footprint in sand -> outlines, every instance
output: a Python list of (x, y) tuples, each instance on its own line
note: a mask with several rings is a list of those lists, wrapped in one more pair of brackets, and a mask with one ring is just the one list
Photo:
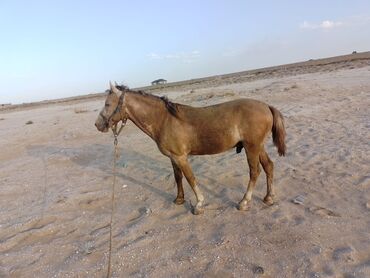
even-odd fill
[(137, 210), (138, 211), (133, 212), (133, 215), (130, 217), (129, 222), (132, 222), (140, 219), (152, 213), (152, 210), (150, 208), (142, 207)]
[(328, 209), (323, 207), (316, 206), (314, 207), (309, 208), (309, 211), (317, 215), (322, 216), (340, 217), (341, 217), (341, 215)]
[(343, 246), (345, 247), (340, 247), (335, 249), (332, 256), (335, 261), (340, 261), (353, 262), (354, 260), (354, 250), (352, 247), (348, 246)]

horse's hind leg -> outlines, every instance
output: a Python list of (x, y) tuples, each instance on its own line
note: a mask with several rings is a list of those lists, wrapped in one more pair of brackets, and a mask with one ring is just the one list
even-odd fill
[(273, 171), (274, 165), (273, 163), (264, 149), (262, 149), (262, 150), (259, 157), (260, 162), (266, 174), (267, 190), (266, 196), (265, 196), (263, 201), (268, 205), (272, 205), (274, 201), (273, 200), (274, 196), (275, 196), (273, 184)]
[(182, 182), (183, 174), (181, 170), (177, 164), (176, 163), (176, 162), (171, 159), (171, 162), (173, 167), (175, 179), (177, 186), (177, 196), (175, 200), (174, 201), (175, 204), (180, 205), (184, 203), (184, 192)]
[(244, 149), (245, 147), (250, 173), (250, 179), (248, 184), (247, 191), (244, 196), (242, 200), (239, 203), (238, 209), (241, 210), (248, 210), (249, 208), (252, 196), (253, 190), (255, 186), (258, 177), (261, 171), (259, 164), (259, 157), (261, 149), (262, 148), (258, 145), (250, 145), (244, 144)]
[(180, 156), (182, 157), (177, 157), (173, 158), (174, 161), (179, 167), (185, 176), (188, 182), (195, 194), (196, 195), (197, 203), (195, 207), (193, 212), (195, 215), (202, 214), (204, 211), (203, 204), (204, 198), (199, 188), (196, 183), (192, 170), (187, 160), (187, 156)]

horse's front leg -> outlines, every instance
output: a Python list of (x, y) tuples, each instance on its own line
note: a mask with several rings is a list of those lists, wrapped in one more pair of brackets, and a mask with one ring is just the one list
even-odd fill
[(175, 200), (174, 201), (175, 204), (180, 205), (184, 203), (184, 192), (182, 182), (183, 174), (180, 168), (176, 163), (175, 161), (171, 159), (171, 162), (173, 167), (175, 179), (177, 186), (177, 196)]
[(192, 170), (187, 160), (187, 156), (182, 156), (178, 157), (173, 157), (174, 162), (178, 165), (182, 172), (185, 176), (187, 180), (195, 194), (196, 195), (197, 203), (193, 210), (193, 214), (198, 215), (204, 213), (203, 202), (204, 202), (204, 198), (197, 184), (196, 183)]

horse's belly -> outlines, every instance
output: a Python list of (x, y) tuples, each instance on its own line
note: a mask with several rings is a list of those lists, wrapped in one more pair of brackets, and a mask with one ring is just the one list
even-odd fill
[(228, 130), (224, 130), (220, 132), (211, 132), (207, 134), (199, 134), (196, 138), (191, 150), (191, 154), (196, 155), (215, 154), (223, 152), (228, 150), (232, 148), (240, 141), (240, 137), (238, 131)]

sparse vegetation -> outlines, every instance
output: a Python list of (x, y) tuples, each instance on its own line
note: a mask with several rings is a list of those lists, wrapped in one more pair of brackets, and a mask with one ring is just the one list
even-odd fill
[(29, 120), (31, 121), (28, 121), (24, 124), (28, 125), (33, 124), (33, 121)]
[(295, 89), (299, 87), (298, 86), (297, 84), (293, 84), (291, 87), (291, 89)]
[(90, 110), (79, 108), (75, 108), (74, 111), (76, 114), (85, 113), (89, 111)]
[(225, 92), (225, 93), (221, 95), (224, 97), (235, 96), (235, 93), (233, 92)]
[(288, 91), (292, 89), (297, 89), (298, 87), (298, 85), (296, 84), (291, 85), (290, 87), (286, 87), (282, 90), (284, 91)]

